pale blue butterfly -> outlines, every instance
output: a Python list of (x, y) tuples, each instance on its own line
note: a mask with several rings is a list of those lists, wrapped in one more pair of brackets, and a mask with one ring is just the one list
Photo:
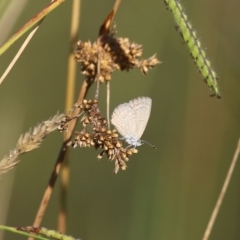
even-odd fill
[[(121, 104), (114, 109), (111, 120), (112, 123), (116, 128), (126, 142), (132, 146), (136, 147), (142, 145), (142, 144), (147, 141), (144, 141), (140, 139), (145, 129), (150, 116), (152, 102), (151, 98), (147, 97), (139, 97), (137, 98), (130, 101), (131, 102)], [(150, 144), (153, 147), (152, 145)]]

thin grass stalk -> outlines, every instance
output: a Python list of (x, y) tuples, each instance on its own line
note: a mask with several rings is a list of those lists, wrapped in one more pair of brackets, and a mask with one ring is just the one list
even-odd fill
[(215, 206), (213, 210), (212, 214), (210, 218), (206, 229), (202, 240), (208, 240), (215, 222), (216, 218), (218, 214), (223, 200), (225, 195), (230, 181), (238, 158), (240, 153), (240, 138), (238, 141), (237, 147), (235, 151), (234, 156), (231, 163), (226, 177), (222, 188), (220, 194), (218, 198)]
[(23, 52), (24, 50), (27, 46), (30, 41), (31, 41), (32, 37), (33, 37), (40, 26), (42, 22), (44, 19), (44, 18), (40, 20), (37, 25), (30, 33), (22, 45), (17, 53), (14, 57), (13, 59), (3, 74), (0, 79), (0, 85), (7, 76)]
[[(72, 17), (71, 21), (70, 40), (70, 49), (68, 61), (68, 74), (67, 79), (66, 96), (66, 100), (65, 111), (67, 112), (73, 106), (75, 85), (76, 77), (76, 62), (74, 59), (74, 49), (76, 45), (78, 35), (79, 27), (81, 0), (74, 0), (72, 6)], [(68, 154), (66, 154), (66, 157), (63, 163), (61, 174), (61, 183), (60, 189), (61, 187), (60, 204), (60, 209), (58, 217), (58, 231), (62, 233), (66, 233), (67, 215), (67, 191), (69, 184), (69, 177), (70, 171)], [(66, 134), (64, 136), (64, 141), (68, 140)]]
[(96, 83), (95, 99), (98, 100), (99, 96), (100, 83), (99, 79), (101, 68), (100, 70), (101, 60), (101, 55), (98, 51), (98, 61), (97, 68), (96, 81), (97, 85)]
[(107, 99), (106, 103), (107, 107), (106, 105), (107, 109), (107, 117), (108, 129), (110, 129), (110, 82), (107, 82), (106, 85), (107, 89), (106, 93), (107, 91)]

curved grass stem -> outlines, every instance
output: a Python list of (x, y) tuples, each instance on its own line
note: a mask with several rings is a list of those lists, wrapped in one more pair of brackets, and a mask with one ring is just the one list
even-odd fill
[(0, 56), (19, 38), (25, 33), (32, 27), (36, 24), (48, 14), (52, 11), (62, 3), (65, 1), (63, 0), (57, 0), (53, 1), (45, 8), (22, 27), (4, 44), (0, 47)]
[(238, 143), (237, 148), (236, 148), (234, 156), (231, 163), (226, 177), (222, 188), (219, 196), (210, 218), (206, 229), (202, 240), (208, 240), (212, 230), (214, 224), (220, 208), (225, 195), (230, 181), (238, 158), (240, 153), (240, 140), (239, 138)]

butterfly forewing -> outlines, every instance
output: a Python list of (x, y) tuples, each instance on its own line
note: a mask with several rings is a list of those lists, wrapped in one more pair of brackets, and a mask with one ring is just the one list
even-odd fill
[(140, 97), (130, 101), (129, 104), (135, 111), (136, 118), (137, 122), (137, 127), (136, 132), (135, 132), (133, 137), (139, 139), (140, 139), (145, 129), (150, 116), (152, 101), (149, 97)]

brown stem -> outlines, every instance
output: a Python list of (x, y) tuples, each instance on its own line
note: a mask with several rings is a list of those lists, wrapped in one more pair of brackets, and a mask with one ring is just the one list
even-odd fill
[[(67, 144), (69, 141), (73, 133), (76, 124), (77, 118), (75, 118), (69, 123), (69, 127), (66, 136), (65, 140), (63, 143), (61, 148), (57, 159), (53, 170), (47, 187), (44, 194), (41, 202), (36, 216), (33, 225), (35, 227), (40, 227), (40, 225), (42, 221), (44, 215), (55, 184), (60, 171), (61, 166), (66, 156), (67, 152)], [(89, 83), (85, 80), (82, 85), (78, 98), (77, 103), (81, 104), (84, 99), (85, 98), (89, 88), (91, 85), (91, 83)], [(75, 108), (74, 112), (73, 113), (74, 116), (79, 114), (80, 110), (80, 108)]]
[(239, 155), (240, 151), (240, 140), (239, 138), (237, 147), (229, 169), (225, 180), (219, 196), (209, 221), (206, 229), (202, 240), (208, 240), (212, 230), (214, 224), (220, 208), (224, 197), (230, 181), (232, 176), (233, 171)]
[[(76, 75), (76, 62), (74, 58), (74, 53), (73, 49), (74, 49), (76, 45), (79, 28), (80, 8), (80, 4), (81, 0), (74, 0), (72, 4), (72, 17), (71, 21), (70, 40), (70, 49), (68, 61), (68, 74), (67, 78), (66, 97), (65, 111), (67, 112), (73, 106)], [(68, 154), (67, 154), (63, 163), (61, 171), (60, 186), (60, 208), (58, 216), (58, 232), (64, 233), (66, 232), (67, 216), (67, 191), (69, 184), (69, 177), (70, 173), (69, 162)], [(64, 136), (64, 141), (67, 140), (66, 133)]]

